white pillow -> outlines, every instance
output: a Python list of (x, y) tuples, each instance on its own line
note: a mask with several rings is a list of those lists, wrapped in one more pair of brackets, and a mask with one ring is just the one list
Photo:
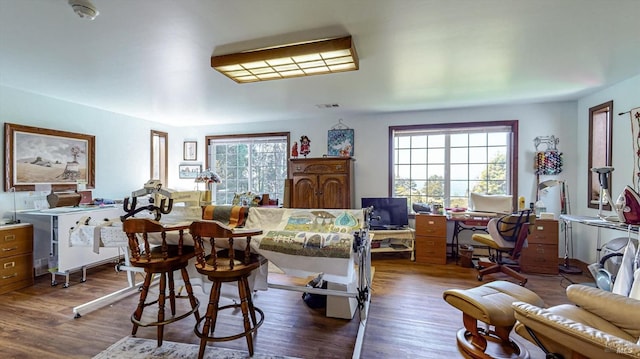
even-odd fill
[(512, 195), (488, 195), (476, 193), (471, 193), (470, 195), (469, 206), (471, 211), (485, 212), (498, 213), (503, 213), (508, 214), (513, 212), (512, 201)]

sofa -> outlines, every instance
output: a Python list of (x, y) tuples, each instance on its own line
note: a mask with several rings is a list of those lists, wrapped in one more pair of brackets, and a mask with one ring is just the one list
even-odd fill
[(516, 302), (512, 304), (517, 322), (514, 329), (518, 334), (535, 344), (548, 353), (547, 358), (603, 358), (640, 358), (640, 301), (586, 285), (572, 284), (566, 290), (567, 298), (574, 304), (564, 304), (546, 308), (522, 302)]

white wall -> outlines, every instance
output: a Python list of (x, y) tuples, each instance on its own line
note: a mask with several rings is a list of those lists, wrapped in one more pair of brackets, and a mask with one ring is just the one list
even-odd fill
[[(174, 150), (170, 151), (169, 163), (174, 164), (178, 155), (182, 156), (182, 138), (178, 139), (171, 135), (172, 128), (158, 124), (101, 110), (28, 93), (0, 86), (0, 116), (3, 125), (9, 123), (94, 135), (96, 148), (95, 162), (96, 184), (93, 193), (94, 197), (121, 199), (130, 194), (132, 190), (140, 188), (149, 178), (150, 169), (149, 165), (150, 129), (169, 132), (169, 141), (171, 146), (180, 148), (180, 151)], [(13, 209), (13, 193), (0, 192), (0, 215), (11, 218)], [(16, 197), (17, 209), (31, 208), (36, 192), (17, 192)], [(170, 165), (170, 171), (177, 171), (177, 165)], [(4, 160), (1, 166), (4, 179)]]
[[(204, 135), (291, 131), (291, 141), (298, 141), (301, 135), (307, 135), (311, 140), (311, 157), (318, 157), (326, 153), (327, 131), (342, 118), (344, 123), (355, 130), (356, 186), (357, 204), (360, 197), (388, 195), (388, 126), (396, 125), (482, 121), (519, 120), (519, 195), (524, 195), (529, 203), (535, 198), (536, 179), (533, 171), (534, 145), (533, 141), (536, 136), (554, 135), (560, 139), (558, 147), (563, 153), (565, 167), (560, 175), (548, 177), (567, 181), (573, 214), (597, 214), (586, 207), (586, 192), (588, 108), (613, 98), (615, 112), (626, 111), (640, 103), (632, 98), (633, 91), (640, 88), (639, 76), (577, 101), (503, 106), (496, 106), (349, 117), (328, 114), (312, 121), (279, 121), (262, 123), (181, 128), (168, 126), (24, 92), (0, 86), (0, 118), (5, 122), (96, 135), (96, 182), (95, 197), (121, 199), (140, 187), (149, 178), (149, 131), (152, 129), (169, 132), (169, 187), (181, 189), (193, 189), (193, 180), (179, 180), (176, 167), (182, 162), (182, 141), (187, 140), (198, 140), (198, 162), (205, 163)], [(615, 196), (627, 184), (632, 167), (628, 117), (619, 117), (614, 120), (614, 164), (616, 168), (612, 191)], [(596, 256), (587, 242), (593, 239), (576, 239), (576, 257), (587, 262)], [(9, 218), (13, 207), (13, 194), (0, 192), (0, 213)], [(18, 209), (24, 208), (30, 193), (18, 193)], [(547, 206), (551, 211), (555, 207), (547, 202)]]
[[(577, 209), (576, 213), (591, 216), (597, 216), (598, 210), (587, 208), (587, 190), (588, 158), (589, 108), (593, 107), (613, 99), (613, 136), (612, 165), (615, 169), (612, 174), (611, 195), (614, 201), (627, 184), (634, 188), (633, 177), (638, 168), (635, 168), (636, 159), (633, 152), (632, 143), (637, 140), (632, 137), (629, 113), (618, 117), (618, 113), (628, 111), (633, 108), (640, 107), (640, 75), (578, 100), (577, 108), (578, 115), (577, 130), (578, 142), (577, 146), (578, 196), (575, 202)], [(597, 258), (598, 230), (581, 225), (572, 225), (575, 257), (587, 263), (595, 262)], [(600, 230), (600, 244), (602, 245), (612, 238), (627, 237), (625, 232), (609, 230)]]

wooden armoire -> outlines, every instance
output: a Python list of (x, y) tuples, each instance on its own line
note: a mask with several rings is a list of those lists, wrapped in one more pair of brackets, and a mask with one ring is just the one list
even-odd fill
[(354, 158), (328, 157), (326, 158), (302, 158), (290, 159), (289, 166), (289, 176), (292, 180), (291, 189), (291, 208), (316, 208), (333, 209), (354, 208)]

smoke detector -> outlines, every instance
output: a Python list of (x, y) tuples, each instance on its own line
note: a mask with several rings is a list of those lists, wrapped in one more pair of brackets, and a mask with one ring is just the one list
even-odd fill
[(85, 18), (89, 20), (94, 20), (99, 14), (99, 12), (93, 4), (88, 0), (68, 0), (69, 5), (70, 5), (76, 14), (82, 18)]

